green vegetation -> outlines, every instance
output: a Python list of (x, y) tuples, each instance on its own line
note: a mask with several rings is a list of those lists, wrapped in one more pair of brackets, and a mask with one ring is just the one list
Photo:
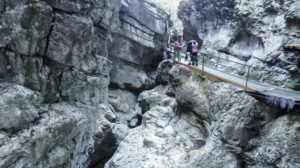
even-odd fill
[(32, 6), (33, 8), (37, 8), (38, 6), (38, 4), (37, 3), (33, 3)]

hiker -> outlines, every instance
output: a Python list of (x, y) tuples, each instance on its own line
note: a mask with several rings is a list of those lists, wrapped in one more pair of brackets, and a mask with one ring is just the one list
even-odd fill
[(163, 58), (164, 60), (169, 59), (171, 59), (171, 49), (170, 49), (166, 47), (164, 50), (163, 54)]
[(194, 40), (192, 43), (192, 49), (191, 56), (192, 66), (198, 66), (198, 43)]
[(189, 56), (192, 52), (192, 46), (193, 40), (189, 40), (191, 41), (188, 41), (187, 45), (187, 49), (186, 52), (187, 50), (186, 54), (185, 61), (187, 61), (189, 57)]
[(177, 57), (178, 61), (181, 61), (181, 44), (180, 46), (179, 42), (175, 42), (174, 51), (174, 58), (176, 59)]

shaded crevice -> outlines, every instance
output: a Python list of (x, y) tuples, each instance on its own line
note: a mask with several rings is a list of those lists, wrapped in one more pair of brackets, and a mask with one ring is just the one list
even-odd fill
[(68, 11), (61, 9), (58, 8), (52, 7), (53, 11), (54, 11), (58, 13), (63, 13), (71, 15), (75, 14), (73, 15), (78, 15), (78, 13), (74, 12)]
[[(12, 49), (7, 46), (5, 47), (0, 47), (0, 50), (3, 50), (3, 52), (9, 51), (10, 52), (16, 53), (16, 52), (12, 50)], [(28, 56), (30, 55), (25, 55)]]
[(125, 88), (121, 88), (117, 85), (119, 84), (110, 83), (109, 88), (114, 89), (119, 89), (128, 91), (132, 93), (137, 96), (145, 90), (143, 89), (135, 89), (130, 87), (130, 85), (126, 85)]
[(239, 167), (240, 168), (246, 168), (247, 166), (247, 164), (245, 160), (244, 159), (242, 154), (238, 154), (236, 155)]
[(46, 39), (47, 39), (46, 45), (44, 53), (44, 56), (48, 55), (47, 54), (50, 41), (50, 37), (53, 31), (55, 22), (55, 15), (53, 12), (52, 16), (53, 14), (52, 18), (53, 17), (52, 19), (52, 23), (48, 34)]
[[(96, 142), (101, 142), (101, 143), (94, 146), (98, 146), (94, 151), (89, 153), (90, 157), (89, 157), (90, 159), (88, 168), (97, 168), (104, 167), (104, 164), (110, 159), (117, 149), (118, 145), (117, 146), (117, 141), (114, 134), (111, 131), (113, 130), (108, 130), (103, 136), (102, 138), (98, 137), (99, 138), (101, 139), (97, 140), (94, 141)], [(97, 138), (97, 136), (93, 138)]]
[(128, 127), (132, 129), (133, 128), (135, 128), (141, 125), (142, 124), (142, 120), (143, 118), (141, 114), (136, 114), (136, 115), (131, 118), (131, 119), (127, 121), (128, 125)]
[(6, 4), (4, 0), (1, 0), (0, 3), (0, 13), (4, 13), (6, 10)]

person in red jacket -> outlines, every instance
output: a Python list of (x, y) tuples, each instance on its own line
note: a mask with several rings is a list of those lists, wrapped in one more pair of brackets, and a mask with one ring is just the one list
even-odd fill
[(177, 57), (178, 61), (181, 61), (181, 44), (180, 46), (179, 42), (175, 42), (174, 51), (174, 58), (176, 59)]

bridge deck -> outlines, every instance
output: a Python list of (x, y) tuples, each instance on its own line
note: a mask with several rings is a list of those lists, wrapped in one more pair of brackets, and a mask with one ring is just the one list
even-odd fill
[[(280, 98), (287, 100), (289, 100), (294, 101), (295, 105), (296, 105), (300, 106), (300, 92), (283, 88), (281, 88), (273, 86), (269, 86), (264, 84), (260, 84), (252, 81), (248, 81), (246, 92), (258, 93), (262, 94), (265, 96)], [(211, 77), (217, 79), (233, 84), (242, 88), (245, 89), (246, 81), (246, 80), (240, 77), (234, 76), (231, 75), (206, 66), (204, 66), (204, 70), (203, 73)], [(202, 73), (202, 65), (197, 66), (197, 67), (189, 65), (186, 61), (174, 61), (178, 64), (185, 66), (194, 71)]]

